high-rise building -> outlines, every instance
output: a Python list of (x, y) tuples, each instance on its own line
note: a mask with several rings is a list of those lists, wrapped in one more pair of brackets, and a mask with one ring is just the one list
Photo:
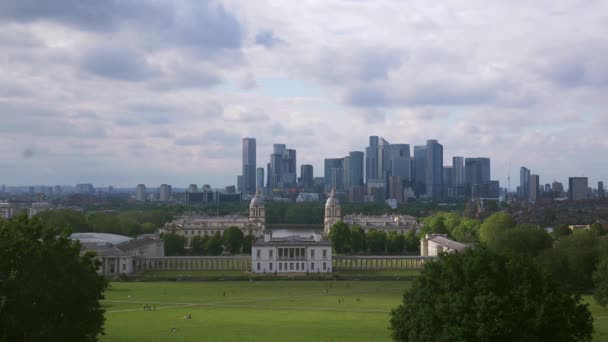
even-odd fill
[(6, 186), (3, 184), (0, 189), (0, 193), (5, 193), (6, 191)]
[(92, 184), (77, 184), (76, 187), (76, 192), (80, 194), (92, 194), (95, 192), (94, 188)]
[(296, 151), (292, 149), (286, 149), (286, 144), (274, 144), (273, 149), (273, 153), (270, 158), (270, 163), (268, 173), (268, 186), (273, 189), (279, 189), (292, 188), (296, 186), (297, 177), (296, 168)]
[(349, 162), (348, 173), (349, 171), (348, 180), (348, 188), (350, 189), (355, 186), (363, 186), (364, 182), (364, 153), (360, 151), (353, 151), (349, 153)]
[(242, 138), (242, 172), (243, 180), (242, 189), (244, 193), (253, 194), (256, 190), (256, 138)]
[(245, 184), (245, 179), (243, 175), (238, 175), (237, 178), (237, 191), (240, 192), (244, 192)]
[(146, 186), (143, 184), (138, 184), (136, 190), (136, 200), (139, 201), (146, 201), (147, 197)]
[(475, 198), (482, 197), (487, 197), (487, 193), (481, 189), (487, 188), (487, 186), (490, 182), (491, 178), (490, 169), (490, 158), (481, 158), (465, 158), (465, 176), (467, 189), (469, 190), (471, 196)]
[(588, 179), (587, 177), (569, 177), (569, 188), (568, 192), (569, 196), (569, 200), (584, 200), (589, 198), (589, 194)]
[(563, 198), (564, 196), (564, 188), (562, 183), (560, 182), (554, 181), (552, 184), (552, 188), (551, 188), (553, 195), (554, 198)]
[(537, 202), (540, 197), (540, 182), (539, 175), (533, 174), (531, 176), (530, 174), (529, 184), (530, 188), (529, 192), (529, 196), (528, 200), (533, 203)]
[(314, 179), (313, 166), (308, 164), (303, 164), (305, 165), (301, 165), (301, 170), (300, 174), (302, 186), (305, 189), (312, 189), (314, 186)]
[(63, 188), (61, 186), (57, 185), (55, 186), (54, 187), (54, 191), (55, 195), (61, 195), (63, 192)]
[(259, 189), (263, 189), (264, 187), (264, 180), (265, 182), (264, 175), (264, 168), (262, 167), (258, 167), (256, 170), (256, 188)]
[(384, 147), (385, 166), (386, 164), (385, 173), (389, 176), (398, 176), (402, 181), (411, 182), (411, 167), (410, 144), (392, 144)]
[(443, 146), (436, 140), (427, 140), (426, 151), (426, 166), (427, 164), (426, 173), (426, 192), (428, 198), (437, 199), (441, 198), (443, 186)]
[(328, 158), (324, 160), (325, 191), (331, 191), (332, 189), (339, 190), (343, 190), (343, 172), (344, 167), (343, 163), (344, 159), (342, 158)]
[(350, 186), (350, 179), (349, 181), (350, 173), (350, 164), (351, 160), (350, 155), (349, 156), (345, 156), (343, 159), (343, 170), (342, 168), (343, 173), (342, 177), (343, 187), (344, 190), (349, 190)]
[(600, 198), (604, 197), (605, 195), (604, 183), (601, 181), (599, 181), (598, 184), (598, 189), (597, 193)]
[(187, 191), (193, 193), (198, 192), (198, 186), (195, 184), (190, 184)]
[(417, 197), (426, 193), (426, 187), (427, 181), (426, 177), (427, 163), (427, 150), (426, 146), (414, 146), (414, 151), (412, 171), (413, 177), (414, 187), (414, 191)]
[(397, 176), (390, 176), (389, 181), (389, 198), (391, 199), (395, 199), (398, 203), (402, 203), (403, 201), (403, 191), (404, 189), (401, 177)]
[(442, 174), (443, 190), (443, 196), (446, 197), (456, 197), (453, 190), (453, 166), (445, 166), (444, 165)]
[(366, 157), (365, 155), (366, 161), (365, 166), (366, 170), (365, 175), (365, 180), (367, 184), (371, 180), (375, 180), (379, 178), (378, 173), (378, 136), (369, 136), (369, 145), (366, 149)]
[(454, 187), (459, 187), (464, 186), (466, 181), (465, 170), (464, 157), (455, 156), (453, 159), (452, 167), (453, 171), (452, 174), (453, 178), (452, 183)]
[(159, 200), (163, 202), (166, 202), (170, 200), (172, 193), (172, 189), (171, 185), (165, 184), (161, 184), (159, 190)]
[(520, 170), (520, 185), (519, 189), (520, 191), (519, 195), (520, 199), (525, 201), (529, 199), (530, 187), (529, 181), (530, 177), (530, 170), (525, 167), (521, 167)]

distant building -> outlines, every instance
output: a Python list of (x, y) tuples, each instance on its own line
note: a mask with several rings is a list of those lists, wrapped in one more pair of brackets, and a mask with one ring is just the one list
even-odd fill
[(601, 198), (605, 196), (604, 182), (600, 181), (598, 183), (598, 189), (597, 194), (598, 192), (598, 198), (599, 196)]
[(313, 193), (303, 192), (299, 192), (297, 198), (296, 197), (296, 202), (318, 202), (320, 199), (319, 193)]
[(270, 189), (278, 189), (295, 188), (297, 179), (296, 166), (296, 150), (290, 149), (286, 149), (286, 144), (273, 144), (273, 152), (270, 157), (270, 159), (267, 184)]
[(92, 184), (77, 184), (76, 187), (76, 192), (80, 194), (92, 194), (95, 192), (94, 188)]
[(350, 151), (349, 156), (348, 181), (347, 187), (350, 191), (353, 187), (364, 186), (364, 153), (360, 151)]
[(328, 273), (332, 272), (332, 247), (330, 242), (318, 234), (308, 237), (297, 236), (277, 237), (273, 237), (270, 231), (261, 236), (252, 244), (251, 264), (253, 273)]
[(195, 184), (190, 184), (187, 191), (190, 192), (198, 192), (198, 186)]
[(172, 195), (172, 189), (171, 185), (165, 184), (161, 184), (159, 188), (159, 200), (162, 202), (166, 202), (170, 200)]
[(335, 190), (332, 189), (331, 193), (325, 204), (324, 227), (324, 232), (329, 235), (330, 230), (333, 225), (341, 220), (341, 209), (339, 201), (335, 194)]
[(146, 201), (147, 199), (147, 195), (146, 186), (143, 184), (138, 184), (136, 188), (136, 200), (139, 201)]
[(229, 185), (231, 186), (226, 186), (225, 189), (225, 193), (228, 194), (234, 194), (236, 193), (236, 189), (234, 185)]
[(529, 181), (530, 179), (530, 170), (525, 167), (521, 167), (520, 170), (520, 178), (519, 197), (520, 199), (525, 201), (529, 199), (530, 187)]
[(0, 218), (5, 219), (9, 219), (13, 217), (16, 214), (17, 210), (16, 206), (10, 203), (2, 202), (0, 202)]
[(243, 186), (242, 189), (244, 193), (251, 194), (255, 193), (256, 189), (256, 138), (244, 138), (242, 141), (242, 174), (243, 178), (242, 183)]
[(61, 195), (63, 192), (63, 190), (61, 186), (57, 185), (55, 186), (54, 187), (54, 194), (57, 195)]
[(436, 140), (427, 140), (426, 151), (426, 196), (433, 199), (439, 199), (442, 197), (443, 185), (443, 146)]
[(553, 195), (554, 198), (563, 198), (564, 196), (564, 188), (562, 183), (560, 182), (554, 181), (551, 188)]
[(304, 164), (305, 165), (301, 165), (301, 170), (300, 174), (302, 187), (304, 189), (312, 189), (314, 186), (314, 178), (313, 167), (312, 165)]
[(265, 180), (264, 169), (263, 167), (258, 167), (256, 170), (256, 188), (259, 189), (263, 189), (265, 184)]
[(414, 146), (414, 150), (412, 172), (414, 187), (414, 191), (417, 197), (421, 196), (426, 194), (426, 187), (427, 181), (426, 177), (427, 163), (427, 151), (426, 146)]
[(394, 199), (397, 203), (403, 203), (404, 199), (403, 198), (403, 191), (404, 187), (400, 176), (390, 176), (389, 181), (389, 197), (390, 199)]
[(50, 210), (52, 209), (51, 205), (47, 202), (33, 202), (29, 210), (28, 215), (31, 219), (33, 217), (39, 213)]
[(331, 189), (340, 190), (344, 189), (343, 179), (344, 181), (344, 158), (326, 158), (324, 161), (324, 165), (325, 191), (330, 191)]
[(587, 177), (569, 177), (569, 188), (568, 192), (569, 196), (569, 200), (584, 200), (589, 198), (589, 194), (588, 179)]
[(442, 234), (428, 234), (424, 237), (420, 239), (421, 248), (420, 246), (421, 256), (432, 256), (434, 257), (439, 255), (442, 253), (449, 253), (460, 252), (468, 248), (468, 246), (450, 239), (446, 235)]
[(532, 174), (534, 175), (530, 175), (529, 185), (530, 187), (528, 200), (533, 203), (537, 202), (540, 197), (540, 182), (539, 175)]

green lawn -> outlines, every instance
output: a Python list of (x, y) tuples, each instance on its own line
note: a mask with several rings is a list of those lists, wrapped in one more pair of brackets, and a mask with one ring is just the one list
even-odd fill
[[(389, 341), (388, 323), (390, 310), (400, 302), (402, 293), (409, 283), (401, 281), (338, 281), (271, 281), (249, 282), (232, 281), (226, 282), (138, 282), (112, 283), (112, 288), (106, 294), (106, 335), (100, 341), (331, 341)], [(598, 307), (590, 297), (585, 297), (596, 319), (596, 341), (608, 341), (608, 310)], [(156, 306), (156, 311), (143, 311), (143, 304)], [(193, 315), (191, 320), (182, 319), (185, 314)], [(177, 332), (170, 331), (173, 326)]]

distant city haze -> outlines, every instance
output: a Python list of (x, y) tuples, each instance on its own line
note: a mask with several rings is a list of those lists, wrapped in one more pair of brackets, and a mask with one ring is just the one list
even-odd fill
[[(531, 180), (543, 186), (557, 181), (568, 187), (569, 177), (588, 177), (589, 188), (608, 178), (608, 96), (608, 27), (601, 13), (608, 13), (607, 1), (531, 2), (478, 1), (428, 6), (428, 2), (356, 1), (291, 2), (235, 1), (126, 2), (92, 1), (73, 6), (72, 1), (59, 0), (48, 6), (32, 0), (1, 2), (0, 7), (0, 154), (0, 185), (91, 185), (135, 188), (139, 183), (153, 189), (165, 184), (177, 188), (207, 184), (220, 188), (237, 184), (240, 175), (248, 193), (267, 181), (290, 185), (312, 169), (315, 177), (333, 177), (323, 172), (340, 167), (325, 164), (327, 158), (357, 165), (368, 158), (369, 136), (377, 136), (391, 143), (395, 163), (390, 172), (404, 180), (430, 148), (434, 161), (423, 165), (435, 168), (426, 191), (431, 198), (439, 193), (439, 165), (452, 166), (455, 156), (491, 160), (491, 179), (512, 190)], [(369, 178), (366, 171), (346, 174), (334, 181), (352, 184)], [(478, 160), (469, 165), (482, 179), (486, 161)], [(284, 173), (268, 173), (271, 156)], [(406, 170), (403, 145), (409, 145), (410, 168)], [(525, 183), (520, 182), (521, 167), (529, 169)], [(242, 138), (255, 138), (255, 148)], [(451, 178), (466, 181), (457, 171)]]

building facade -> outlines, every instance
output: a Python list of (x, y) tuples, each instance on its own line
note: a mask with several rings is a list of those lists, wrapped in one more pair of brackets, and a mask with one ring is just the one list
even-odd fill
[(242, 188), (243, 192), (250, 194), (254, 193), (256, 189), (256, 138), (242, 138), (242, 177), (243, 175), (242, 184)]
[(139, 201), (146, 201), (147, 199), (147, 195), (146, 186), (143, 184), (138, 184), (136, 188), (136, 200)]
[(251, 264), (253, 273), (332, 273), (332, 247), (330, 242), (318, 234), (308, 237), (297, 236), (277, 237), (272, 237), (272, 232), (266, 232), (263, 236), (258, 238), (252, 245)]
[(420, 246), (421, 256), (428, 256), (435, 257), (443, 253), (449, 253), (460, 252), (469, 247), (468, 246), (458, 242), (452, 240), (447, 238), (447, 235), (443, 234), (428, 234), (420, 240)]
[(569, 185), (568, 196), (569, 200), (574, 200), (572, 201), (580, 200), (584, 200), (589, 198), (589, 194), (588, 179), (587, 177), (569, 177)]
[(443, 146), (436, 140), (428, 140), (426, 147), (426, 194), (428, 198), (437, 199), (441, 199), (443, 188)]
[(172, 195), (172, 189), (171, 185), (165, 184), (161, 184), (159, 190), (159, 200), (163, 202), (166, 202), (170, 200)]

